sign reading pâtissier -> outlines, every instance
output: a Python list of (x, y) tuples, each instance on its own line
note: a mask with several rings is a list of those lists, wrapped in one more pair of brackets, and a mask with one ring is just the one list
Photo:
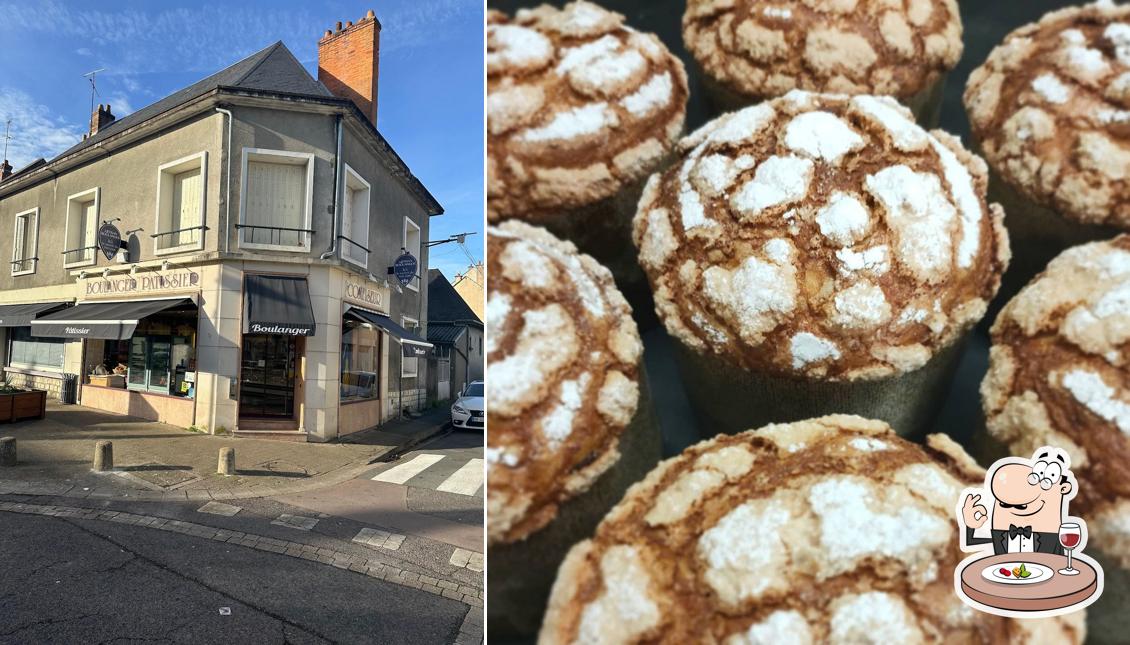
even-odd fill
[(159, 294), (165, 292), (180, 291), (200, 288), (200, 277), (198, 273), (188, 270), (160, 273), (144, 273), (137, 275), (124, 274), (120, 276), (114, 276), (87, 280), (84, 287), (84, 296), (101, 296), (127, 294)]
[(343, 298), (348, 302), (383, 313), (388, 314), (387, 304), (389, 299), (388, 288), (378, 286), (374, 283), (347, 278), (343, 294)]

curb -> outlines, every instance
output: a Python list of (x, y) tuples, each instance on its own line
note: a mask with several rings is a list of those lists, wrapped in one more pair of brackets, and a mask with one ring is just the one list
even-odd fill
[(0, 501), (0, 512), (6, 512), (66, 518), (114, 522), (188, 535), (247, 547), (325, 564), (457, 601), (474, 609), (483, 607), (484, 591), (454, 582), (400, 569), (378, 561), (327, 548), (227, 529), (219, 529), (201, 524), (132, 513), (75, 507)]
[(342, 483), (355, 478), (393, 454), (400, 455), (452, 428), (449, 421), (437, 429), (431, 428), (409, 436), (402, 442), (381, 455), (363, 463), (342, 466), (324, 473), (311, 483), (288, 485), (251, 490), (239, 490), (229, 491), (208, 489), (144, 490), (119, 490), (100, 491), (97, 487), (89, 487), (85, 491), (80, 485), (46, 480), (0, 480), (0, 494), (14, 494), (61, 497), (80, 499), (115, 499), (148, 502), (221, 501), (272, 497), (306, 492)]

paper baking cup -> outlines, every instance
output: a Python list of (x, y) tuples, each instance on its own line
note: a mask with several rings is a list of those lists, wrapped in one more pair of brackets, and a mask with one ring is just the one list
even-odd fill
[(887, 378), (841, 382), (819, 381), (781, 377), (753, 372), (731, 365), (716, 357), (702, 355), (679, 342), (675, 343), (680, 371), (689, 400), (700, 422), (700, 432), (704, 438), (720, 433), (732, 434), (774, 423), (790, 422), (832, 414), (853, 414), (886, 422), (901, 436), (914, 439), (923, 438), (930, 430), (945, 399), (964, 345), (964, 339), (940, 351), (920, 369)]
[(1009, 236), (1012, 256), (1009, 266), (1002, 279), (1002, 285), (986, 317), (990, 321), (995, 319), (995, 314), (1017, 293), (1045, 268), (1049, 262), (1067, 248), (1092, 241), (1110, 239), (1121, 233), (1114, 227), (1080, 223), (1065, 217), (1053, 209), (1037, 204), (1012, 187), (995, 170), (990, 169), (988, 201), (1000, 203), (1005, 210), (1005, 225)]
[(558, 567), (572, 545), (592, 536), (601, 519), (623, 496), (629, 486), (645, 477), (658, 463), (661, 453), (661, 438), (651, 405), (649, 389), (641, 360), (640, 371), (640, 398), (636, 414), (621, 435), (619, 444), (620, 458), (613, 466), (596, 480), (588, 491), (561, 505), (555, 518), (550, 524), (521, 541), (510, 544), (489, 546), (487, 555), (488, 589), (487, 616), (489, 633), (494, 637), (508, 638), (531, 637), (538, 633)]
[[(708, 105), (712, 110), (711, 118), (775, 98), (777, 96), (753, 96), (741, 94), (730, 89), (707, 74), (699, 65), (697, 71)], [(907, 99), (899, 101), (913, 112), (918, 123), (928, 129), (937, 127), (939, 123), (942, 101), (947, 74), (941, 74), (933, 84)]]
[(1086, 554), (1093, 558), (1102, 566), (1104, 575), (1104, 586), (1101, 597), (1093, 604), (1086, 609), (1087, 637), (1086, 642), (1090, 645), (1124, 645), (1130, 637), (1130, 591), (1130, 571), (1122, 567), (1116, 559), (1097, 550), (1097, 546), (1087, 548)]

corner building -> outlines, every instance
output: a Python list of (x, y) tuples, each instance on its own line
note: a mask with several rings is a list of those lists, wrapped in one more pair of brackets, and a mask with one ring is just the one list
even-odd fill
[[(5, 161), (0, 196), (0, 254), (11, 253), (10, 271), (0, 267), (0, 368), (11, 383), (59, 393), (68, 374), (78, 375), (77, 401), (86, 406), (209, 431), (304, 441), (327, 441), (380, 424), (424, 403), (429, 345), (426, 341), (427, 281), (419, 278), (426, 271), (429, 219), (444, 210), (376, 129), (380, 24), (372, 12), (358, 22), (327, 31), (319, 43), (319, 78), (315, 80), (280, 42), (118, 121), (109, 106), (98, 106), (85, 139), (52, 160), (39, 160), (13, 174)], [(416, 261), (415, 275), (402, 286), (391, 267), (407, 253)]]

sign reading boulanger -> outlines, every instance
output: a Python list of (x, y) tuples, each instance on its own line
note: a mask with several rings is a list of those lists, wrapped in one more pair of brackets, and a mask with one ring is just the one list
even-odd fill
[(90, 279), (85, 283), (84, 292), (86, 296), (113, 295), (141, 293), (158, 293), (162, 292), (189, 289), (198, 289), (200, 285), (200, 277), (198, 273), (187, 270), (161, 274), (124, 275), (103, 279)]

